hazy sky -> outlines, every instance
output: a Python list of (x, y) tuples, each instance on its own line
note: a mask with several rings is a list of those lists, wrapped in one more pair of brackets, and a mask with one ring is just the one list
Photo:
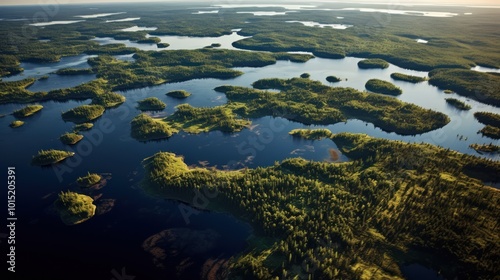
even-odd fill
[[(439, 0), (441, 1), (431, 0), (362, 0), (330, 1), (318, 0), (318, 2), (343, 2), (382, 3), (405, 4), (420, 4), (424, 3), (441, 4), (449, 5), (449, 4), (472, 5), (500, 5), (500, 0)], [(0, 5), (25, 5), (29, 4), (40, 5), (47, 4), (51, 5), (58, 4), (85, 3), (96, 3), (113, 2), (117, 3), (122, 2), (144, 2), (146, 1), (123, 0), (0, 0)], [(195, 1), (198, 2), (205, 2), (208, 4), (240, 4), (248, 1), (232, 0), (211, 0), (207, 1)], [(149, 2), (189, 2), (185, 0), (149, 0)], [(296, 2), (305, 4), (309, 4), (307, 0), (302, 1), (292, 0), (283, 2)], [(269, 4), (271, 2), (264, 0), (260, 1), (256, 0), (251, 2), (258, 3), (265, 3)], [(283, 3), (282, 1), (276, 2), (279, 3)]]

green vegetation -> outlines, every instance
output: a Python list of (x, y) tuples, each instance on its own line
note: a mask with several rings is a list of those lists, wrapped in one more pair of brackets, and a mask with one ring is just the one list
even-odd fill
[(76, 182), (80, 187), (87, 188), (92, 186), (100, 182), (102, 178), (99, 174), (91, 173), (89, 173), (85, 176), (77, 178)]
[(150, 38), (140, 39), (142, 40), (137, 40), (137, 43), (142, 43), (153, 44), (157, 44), (161, 42), (161, 39), (157, 37), (148, 37)]
[(22, 118), (28, 117), (35, 114), (43, 109), (43, 106), (41, 105), (29, 105), (21, 109), (14, 111), (13, 114), (15, 117)]
[(426, 77), (422, 77), (410, 75), (408, 75), (400, 73), (392, 73), (391, 76), (392, 79), (397, 80), (404, 81), (412, 83), (419, 83), (425, 81), (426, 81)]
[(489, 143), (491, 144), (471, 144), (470, 147), (480, 153), (496, 153), (500, 151), (500, 146)]
[(73, 133), (66, 133), (62, 135), (59, 138), (63, 144), (69, 145), (73, 145), (77, 143), (83, 139), (84, 137), (84, 136), (79, 134)]
[(470, 110), (472, 107), (469, 105), (457, 99), (453, 98), (445, 98), (446, 102), (451, 105), (460, 110)]
[(366, 59), (358, 62), (358, 67), (362, 69), (384, 69), (389, 67), (389, 63), (386, 61), (382, 59)]
[[(318, 81), (313, 81), (309, 79), (295, 78), (289, 80), (279, 79), (262, 79), (253, 83), (255, 89), (231, 86), (220, 86), (214, 90), (225, 93), (235, 112), (244, 117), (278, 116), (306, 124), (333, 124), (345, 121), (350, 118), (354, 118), (370, 122), (384, 130), (404, 135), (410, 135), (422, 133), (442, 127), (449, 122), (449, 118), (444, 114), (422, 108), (412, 104), (404, 103), (394, 98), (381, 95), (360, 92), (351, 88), (329, 87)], [(278, 89), (282, 92), (277, 93), (266, 91), (264, 89)]]
[[(28, 78), (23, 80), (10, 82), (0, 81), (0, 104), (8, 103), (13, 102), (11, 103), (17, 102), (20, 96), (27, 95), (31, 95), (34, 93), (29, 92), (26, 88), (32, 85), (36, 80), (33, 78)], [(26, 103), (31, 101), (32, 100), (27, 100)]]
[(221, 44), (219, 43), (212, 43), (210, 46), (214, 48), (222, 47), (221, 46)]
[(73, 131), (75, 133), (77, 133), (81, 131), (85, 131), (89, 130), (94, 126), (93, 123), (81, 123), (83, 124), (78, 124), (74, 126)]
[(166, 43), (157, 43), (157, 47), (160, 48), (166, 48), (170, 46), (170, 44)]
[(75, 155), (75, 152), (56, 150), (40, 150), (37, 155), (33, 157), (32, 162), (32, 164), (36, 165), (41, 166), (49, 165), (57, 163), (67, 158)]
[(149, 97), (137, 102), (139, 103), (138, 108), (138, 109), (142, 111), (158, 111), (162, 110), (166, 108), (166, 104), (162, 101), (156, 97)]
[(238, 118), (236, 114), (233, 111), (231, 105), (227, 105), (212, 107), (195, 108), (188, 104), (182, 104), (176, 107), (176, 112), (172, 115), (166, 118), (165, 121), (173, 128), (195, 134), (205, 132), (216, 130), (219, 130), (223, 132), (235, 132), (240, 131), (251, 124), (250, 121)]
[(474, 117), (481, 123), (486, 125), (497, 126), (495, 127), (500, 127), (500, 115), (488, 112), (476, 112), (475, 114), (474, 112)]
[(132, 128), (132, 137), (140, 141), (156, 140), (169, 137), (181, 130), (186, 132), (195, 134), (209, 131), (218, 130), (225, 132), (238, 132), (252, 123), (249, 121), (237, 118), (231, 106), (227, 105), (210, 108), (197, 108), (193, 107), (188, 104), (182, 104), (176, 107), (177, 110), (170, 116), (163, 119), (155, 119), (149, 116), (142, 114), (133, 119), (131, 124)]
[(320, 140), (324, 138), (329, 138), (333, 135), (331, 131), (327, 129), (313, 129), (315, 130), (307, 129), (294, 129), (288, 133), (293, 136), (310, 140)]
[(481, 133), (485, 136), (489, 137), (493, 139), (500, 139), (500, 128), (498, 127), (493, 126), (489, 125), (487, 125), (482, 129), (480, 130), (480, 134)]
[(43, 80), (47, 80), (49, 77), (49, 75), (44, 75), (38, 78), (39, 81)]
[(116, 107), (125, 102), (126, 100), (125, 96), (112, 92), (103, 92), (105, 93), (98, 94), (94, 97), (92, 99), (92, 103), (90, 104), (104, 106), (105, 108), (109, 108)]
[(310, 74), (308, 73), (304, 73), (299, 76), (302, 78), (310, 78)]
[(90, 68), (65, 68), (63, 69), (58, 69), (60, 70), (56, 71), (56, 74), (61, 75), (81, 75), (92, 74), (94, 73), (92, 69)]
[(498, 229), (500, 193), (477, 180), (500, 181), (500, 163), (458, 153), (427, 144), (415, 144), (371, 138), (365, 135), (343, 133), (334, 135), (332, 139), (352, 161), (345, 163), (311, 162), (299, 158), (289, 159), (270, 167), (235, 171), (188, 167), (182, 159), (170, 153), (158, 153), (142, 162), (146, 171), (144, 186), (150, 193), (191, 203), (194, 192), (218, 192), (217, 197), (208, 205), (209, 209), (228, 211), (252, 223), (257, 232), (248, 250), (233, 261), (230, 267), (232, 275), (246, 279), (302, 278), (329, 279), (362, 279), (371, 275), (379, 279), (403, 278), (399, 266), (409, 261), (437, 267), (447, 279), (459, 275), (466, 278), (491, 279), (498, 275), (497, 257), (500, 252), (500, 236)]
[(447, 94), (451, 94), (456, 93), (454, 91), (447, 89), (443, 91), (445, 92), (443, 93)]
[(160, 119), (155, 119), (143, 113), (134, 118), (131, 122), (131, 136), (136, 139), (140, 141), (144, 141), (164, 139), (170, 137), (174, 134), (178, 132), (178, 130), (174, 129), (169, 125), (164, 122)]
[(175, 91), (171, 91), (166, 94), (167, 95), (171, 97), (182, 99), (189, 97), (192, 94), (184, 90), (173, 90)]
[(326, 79), (328, 82), (333, 83), (340, 82), (341, 80), (341, 79), (335, 76), (327, 76)]
[(376, 93), (378, 93), (396, 96), (402, 94), (402, 90), (400, 88), (389, 82), (377, 79), (370, 79), (365, 85), (366, 89)]
[(437, 69), (429, 72), (429, 83), (442, 89), (447, 89), (452, 90), (458, 94), (478, 101), (496, 106), (500, 106), (500, 93), (497, 88), (500, 88), (500, 75), (493, 73), (484, 73), (476, 71), (460, 69)]
[(64, 121), (68, 121), (73, 122), (77, 124), (88, 122), (95, 119), (99, 117), (104, 113), (105, 109), (102, 105), (82, 105), (61, 114)]
[(61, 220), (67, 225), (73, 225), (81, 223), (89, 219), (95, 215), (96, 205), (92, 204), (94, 200), (91, 197), (73, 192), (67, 191), (69, 192), (61, 192), (58, 197), (54, 204), (55, 208), (59, 213)]
[(12, 128), (17, 128), (24, 125), (25, 123), (24, 121), (16, 120), (14, 121), (13, 121), (8, 125)]

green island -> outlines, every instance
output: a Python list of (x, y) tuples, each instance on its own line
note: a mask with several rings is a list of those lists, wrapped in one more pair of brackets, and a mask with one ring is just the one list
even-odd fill
[(378, 79), (369, 79), (365, 85), (366, 89), (371, 91), (377, 93), (385, 94), (395, 96), (402, 94), (402, 92), (401, 88), (397, 87), (393, 84), (387, 81), (382, 80)]
[(310, 74), (308, 73), (304, 73), (300, 75), (300, 78), (310, 78)]
[(320, 140), (326, 138), (330, 138), (333, 134), (330, 130), (326, 129), (294, 129), (288, 133), (293, 137), (297, 137), (309, 140)]
[(88, 122), (94, 120), (103, 115), (105, 108), (100, 105), (82, 105), (65, 112), (61, 114), (64, 121), (75, 122), (73, 123), (79, 124)]
[[(237, 113), (243, 117), (254, 118), (266, 116), (278, 116), (306, 124), (334, 124), (340, 122), (344, 122), (348, 119), (357, 119), (372, 123), (385, 131), (397, 133), (403, 135), (413, 135), (422, 133), (442, 127), (451, 121), (446, 115), (411, 104), (402, 102), (394, 98), (386, 96), (361, 92), (351, 88), (331, 87), (324, 85), (320, 82), (301, 78), (286, 79), (262, 79), (253, 83), (254, 89), (250, 88), (231, 86), (222, 86), (215, 88), (216, 91), (225, 93)], [(279, 89), (280, 93), (270, 92), (265, 89)]]
[(78, 124), (74, 126), (73, 131), (75, 133), (77, 133), (81, 131), (86, 131), (91, 129), (95, 125), (92, 123), (81, 123), (83, 124)]
[(92, 74), (94, 73), (92, 68), (64, 68), (56, 71), (56, 74), (59, 75), (83, 75)]
[(498, 114), (487, 112), (476, 112), (475, 114), (474, 112), (474, 117), (481, 123), (486, 125), (497, 126), (495, 127), (500, 127), (500, 114)]
[(343, 163), (312, 162), (300, 158), (288, 159), (269, 167), (231, 171), (223, 171), (212, 168), (189, 168), (181, 158), (172, 153), (160, 152), (142, 161), (146, 172), (143, 186), (148, 192), (166, 198), (190, 202), (194, 191), (217, 191), (218, 195), (209, 204), (209, 210), (227, 211), (251, 223), (257, 231), (250, 243), (250, 248), (236, 258), (230, 265), (231, 273), (245, 279), (263, 279), (284, 278), (292, 274), (301, 278), (385, 279), (402, 278), (401, 265), (408, 262), (418, 262), (424, 265), (439, 266), (444, 276), (459, 274), (466, 278), (489, 279), (498, 275), (497, 257), (500, 252), (500, 235), (498, 231), (498, 207), (500, 193), (492, 188), (484, 186), (481, 181), (500, 181), (500, 163), (451, 151), (427, 144), (414, 144), (373, 138), (362, 134), (340, 133), (330, 137), (352, 161)]
[(454, 91), (447, 89), (443, 91), (445, 92), (443, 93), (447, 94), (451, 94), (456, 93)]
[(136, 139), (140, 141), (145, 141), (165, 139), (170, 137), (174, 134), (178, 132), (178, 130), (174, 129), (169, 125), (160, 119), (153, 118), (143, 113), (134, 118), (131, 122), (131, 136)]
[(464, 102), (461, 101), (457, 99), (453, 98), (446, 98), (445, 100), (447, 103), (460, 110), (470, 110), (472, 107)]
[(76, 181), (79, 186), (83, 188), (87, 188), (92, 186), (100, 182), (102, 178), (99, 174), (93, 173), (88, 172), (86, 176), (81, 177), (77, 178), (77, 180)]
[(74, 152), (57, 150), (50, 149), (52, 150), (40, 150), (37, 155), (33, 156), (32, 160), (32, 164), (34, 165), (43, 166), (54, 164), (59, 162), (62, 161), (67, 158), (75, 155), (75, 153)]
[(39, 81), (47, 80), (49, 77), (49, 75), (44, 75), (38, 78)]
[(176, 111), (170, 116), (164, 119), (167, 124), (176, 129), (185, 131), (186, 132), (194, 134), (218, 130), (230, 133), (240, 131), (251, 124), (251, 121), (239, 118), (234, 112), (232, 105), (225, 105), (213, 107), (202, 107), (200, 108), (194, 107), (188, 104), (181, 104), (176, 107)]
[(366, 59), (358, 62), (358, 67), (362, 69), (385, 69), (389, 67), (389, 63), (386, 61), (382, 59)]
[(410, 75), (399, 73), (392, 73), (391, 76), (391, 78), (395, 80), (404, 81), (412, 83), (419, 83), (427, 80), (426, 77), (422, 77)]
[(229, 133), (240, 131), (252, 123), (247, 120), (239, 118), (233, 111), (233, 105), (225, 105), (214, 107), (207, 107), (197, 108), (187, 104), (177, 105), (175, 113), (163, 119), (155, 119), (145, 114), (141, 114), (133, 119), (131, 123), (132, 137), (140, 141), (147, 141), (168, 138), (182, 130), (188, 133), (195, 134), (217, 130)]
[(15, 120), (13, 121), (8, 125), (12, 128), (17, 128), (22, 126), (26, 123), (23, 121), (19, 120)]
[(429, 72), (429, 83), (443, 90), (451, 90), (455, 92), (459, 95), (467, 97), (483, 103), (490, 104), (499, 107), (500, 105), (500, 93), (497, 88), (500, 88), (500, 75), (493, 73), (485, 73), (476, 71), (461, 69), (437, 69)]
[(149, 97), (142, 100), (138, 101), (138, 109), (142, 111), (158, 111), (162, 110), (166, 108), (166, 104), (162, 101), (156, 97)]
[(498, 127), (490, 125), (486, 125), (484, 128), (479, 131), (482, 135), (489, 137), (493, 139), (500, 139), (500, 127)]
[(91, 218), (95, 215), (96, 205), (93, 204), (94, 200), (90, 197), (86, 195), (76, 193), (74, 192), (68, 191), (66, 192), (62, 192), (58, 195), (58, 199), (54, 203), (55, 208), (58, 212), (62, 221), (67, 225), (74, 225), (79, 224), (86, 221)]
[(221, 47), (221, 44), (219, 43), (212, 43), (210, 46), (210, 47), (215, 48)]
[(13, 114), (14, 116), (19, 118), (23, 118), (31, 116), (40, 111), (44, 108), (43, 107), (42, 105), (29, 105), (21, 109), (14, 111)]
[(62, 143), (66, 145), (73, 145), (77, 143), (83, 139), (84, 137), (85, 136), (75, 133), (66, 133), (62, 135), (59, 138)]
[(165, 94), (168, 96), (180, 99), (183, 99), (188, 97), (192, 95), (188, 91), (182, 90), (175, 90), (167, 93)]
[(326, 79), (328, 82), (333, 83), (340, 82), (341, 80), (341, 79), (335, 76), (331, 75), (332, 76), (327, 76)]
[(96, 94), (92, 99), (92, 105), (100, 105), (105, 107), (106, 108), (111, 108), (116, 107), (120, 105), (126, 101), (126, 100), (125, 96), (112, 92), (105, 92), (100, 94)]
[(170, 44), (166, 43), (157, 43), (157, 47), (160, 48), (166, 48), (170, 46)]
[(498, 153), (500, 150), (500, 146), (489, 143), (491, 144), (471, 144), (470, 147), (478, 152), (483, 153)]
[(135, 41), (138, 43), (153, 44), (157, 44), (161, 42), (161, 39), (157, 37), (150, 37), (148, 38), (142, 39)]

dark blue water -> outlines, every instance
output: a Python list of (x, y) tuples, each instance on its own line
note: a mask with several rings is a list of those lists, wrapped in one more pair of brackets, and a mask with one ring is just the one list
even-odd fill
[(421, 279), (430, 280), (444, 280), (444, 277), (439, 274), (435, 271), (431, 269), (416, 263), (412, 264), (410, 264), (402, 267), (401, 270), (404, 276), (407, 280), (423, 280)]

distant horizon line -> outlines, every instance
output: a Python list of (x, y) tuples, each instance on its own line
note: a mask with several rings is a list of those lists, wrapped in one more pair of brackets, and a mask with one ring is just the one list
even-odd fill
[[(415, 6), (445, 7), (455, 7), (478, 8), (500, 8), (500, 4), (496, 5), (487, 3), (471, 3), (467, 4), (463, 3), (445, 3), (439, 4), (431, 2), (415, 3), (405, 3), (397, 2), (399, 3), (385, 2), (373, 2), (364, 0), (358, 1), (339, 1), (317, 0), (319, 1), (309, 2), (306, 4), (311, 5), (324, 3), (335, 4), (356, 4), (379, 5), (384, 5)], [(86, 2), (54, 3), (28, 3), (4, 4), (0, 3), (0, 6), (48, 6), (59, 5), (63, 6), (76, 5), (84, 5), (89, 6), (93, 5), (114, 4), (141, 4), (156, 3), (154, 4), (162, 3), (166, 4), (171, 3), (195, 3), (206, 4), (209, 6), (218, 6), (214, 2), (210, 3), (206, 3), (206, 1), (200, 0), (196, 0), (192, 1), (188, 0), (148, 0), (146, 1), (126, 0), (120, 1), (112, 1)], [(264, 3), (255, 1), (251, 3), (248, 0), (237, 4), (245, 5), (253, 5), (251, 4), (260, 5), (264, 4), (267, 5), (276, 5), (276, 7), (299, 2), (292, 0), (290, 1), (280, 1), (275, 4)], [(53, 2), (58, 2), (57, 0)]]

